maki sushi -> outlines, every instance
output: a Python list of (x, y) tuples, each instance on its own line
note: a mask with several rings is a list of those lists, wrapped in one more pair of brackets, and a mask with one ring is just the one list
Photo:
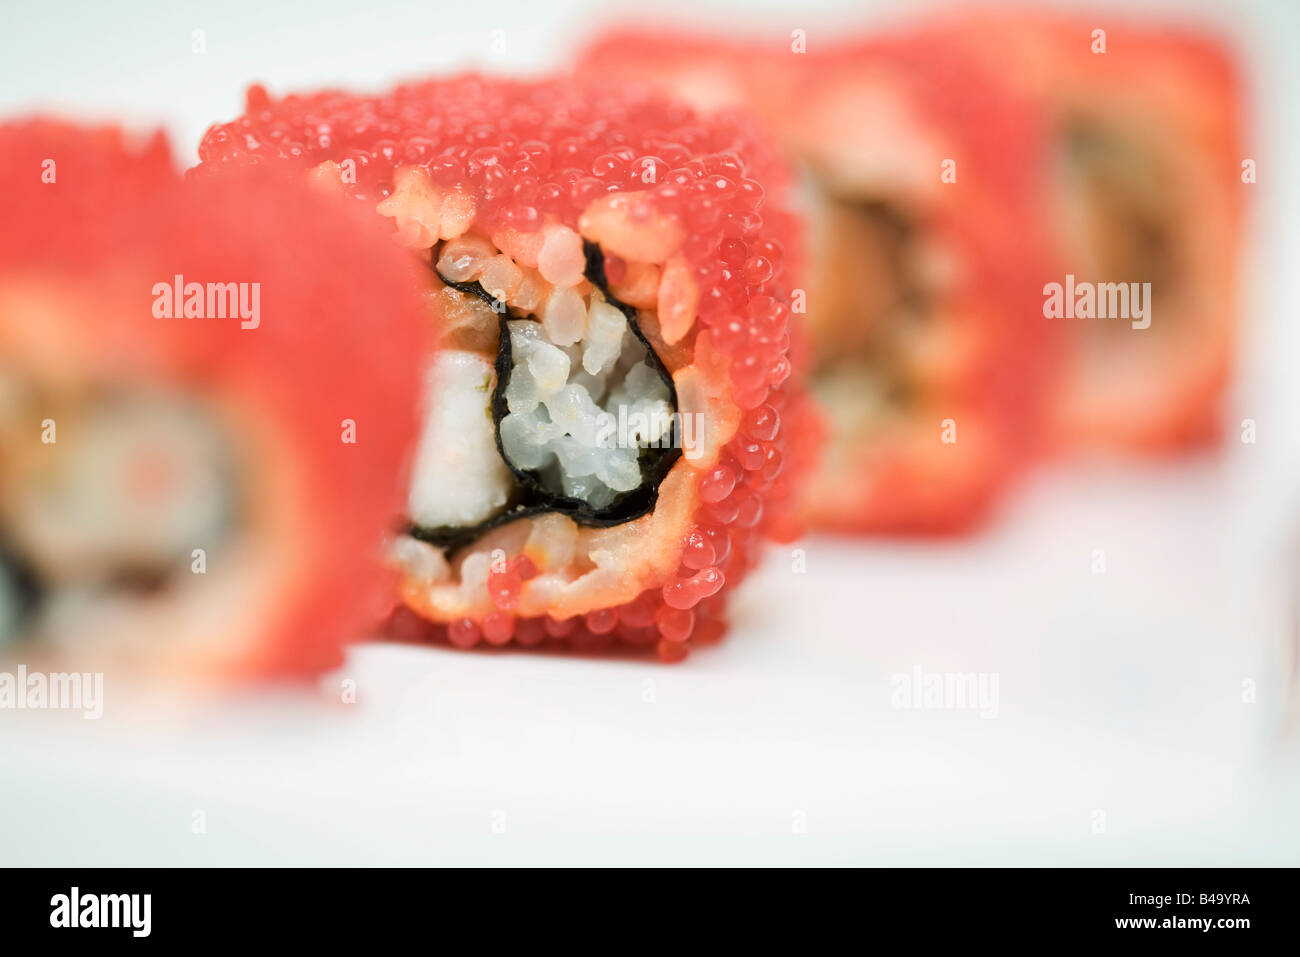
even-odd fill
[(339, 663), (342, 643), (366, 620), (368, 600), (384, 585), (377, 547), (401, 488), (396, 480), (413, 427), (418, 377), (403, 360), (426, 340), (407, 264), (392, 255), (390, 242), (348, 207), (249, 171), (225, 181), (185, 186), (161, 138), (138, 143), (111, 128), (83, 129), (44, 119), (0, 126), (0, 176), (6, 184), (6, 225), (0, 245), (0, 654), (29, 666), (104, 672), (112, 678), (200, 682), (305, 675)]
[(623, 95), (602, 83), (503, 81), (469, 75), (404, 86), (379, 97), (327, 92), (273, 99), (254, 86), (244, 116), (207, 132), (193, 178), (215, 178), (250, 164), (271, 166), (347, 196), (385, 222), (424, 272), (424, 293), (442, 348), (420, 361), (425, 377), (421, 427), (406, 504), (391, 550), (403, 605), (454, 645), (565, 642), (584, 650), (622, 643), (655, 647), (666, 661), (683, 658), (691, 644), (718, 638), (723, 629), (724, 593), (752, 567), (765, 534), (787, 527), (791, 473), (782, 475), (789, 431), (791, 289), (797, 284), (794, 222), (784, 208), (785, 175), (776, 155), (744, 121), (703, 124), (687, 109), (653, 97)]
[(1047, 384), (1057, 361), (1056, 330), (1041, 317), (1041, 286), (1053, 270), (1047, 237), (1035, 214), (1042, 196), (1041, 137), (1033, 106), (954, 42), (907, 34), (793, 49), (789, 37), (747, 41), (623, 28), (595, 39), (582, 56), (582, 72), (654, 86), (722, 116), (738, 109), (758, 114), (802, 172), (801, 202), (809, 220), (807, 318), (809, 383), (825, 415), (829, 435), (821, 463), (803, 496), (803, 514), (815, 528), (856, 533), (952, 533), (983, 520), (1008, 484), (1039, 451), (1047, 417)]
[(1243, 107), (1240, 81), (1231, 52), (1215, 40), (1179, 28), (1006, 11), (980, 11), (961, 15), (934, 30), (1001, 69), (1045, 115), (1049, 132), (1050, 213), (1064, 258), (1063, 271), (1081, 282), (1146, 286), (1141, 314), (1085, 318), (1067, 308), (1058, 322), (1069, 339), (1069, 362), (1062, 375), (1053, 428), (1059, 447), (1167, 454), (1206, 444), (1219, 436), (1221, 406), (1232, 368), (1236, 328), (1238, 261), (1244, 198), (1254, 175), (1242, 144)]

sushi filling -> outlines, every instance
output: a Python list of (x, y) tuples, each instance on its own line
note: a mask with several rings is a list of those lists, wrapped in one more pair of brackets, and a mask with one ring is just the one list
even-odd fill
[(917, 392), (906, 355), (910, 339), (923, 324), (931, 309), (930, 290), (920, 274), (916, 226), (910, 213), (883, 197), (852, 197), (827, 195), (823, 213), (824, 256), (834, 260), (824, 264), (831, 281), (824, 283), (830, 301), (822, 304), (827, 333), (816, 337), (822, 346), (813, 375), (814, 389), (851, 435), (874, 427), (889, 416), (908, 409)]
[[(1166, 176), (1151, 152), (1123, 133), (1080, 115), (1066, 121), (1062, 167), (1074, 233), (1085, 237), (1088, 263), (1098, 282), (1151, 282), (1152, 298), (1160, 298), (1178, 283), (1175, 249), (1176, 218), (1167, 201)], [(1121, 324), (1093, 323), (1103, 335), (1109, 328), (1124, 329)]]
[[(681, 452), (677, 438), (677, 397), (672, 378), (637, 325), (636, 311), (609, 294), (600, 248), (586, 243), (584, 281), (577, 287), (554, 290), (542, 304), (532, 293), (495, 295), (484, 286), (493, 282), (487, 273), (474, 282), (461, 280), (459, 249), (454, 240), (433, 249), (434, 272), (448, 288), (475, 301), (461, 306), (479, 310), (478, 329), (459, 340), (478, 348), (442, 351), (431, 369), (424, 432), (418, 449), (409, 506), (411, 536), (442, 547), (460, 547), (491, 528), (527, 515), (558, 511), (582, 525), (601, 527), (632, 521), (653, 509), (660, 484)], [(490, 346), (485, 323), (495, 322), (495, 340)]]
[(200, 408), (159, 394), (117, 390), (87, 396), (50, 419), (50, 442), (35, 446), (28, 435), (11, 430), (0, 436), (0, 491), (0, 642), (75, 631), (69, 622), (95, 617), (95, 608), (165, 593), (180, 574), (192, 571), (193, 549), (203, 548), (206, 557), (224, 544), (237, 520), (239, 502), (229, 448), (217, 424)]

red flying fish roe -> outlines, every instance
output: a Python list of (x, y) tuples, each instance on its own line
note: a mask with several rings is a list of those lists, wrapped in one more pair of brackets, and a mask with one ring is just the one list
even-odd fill
[[(658, 310), (661, 324), (682, 333), (671, 348), (690, 355), (704, 335), (727, 362), (716, 374), (742, 420), (708, 472), (678, 547), (677, 568), (630, 601), (570, 617), (513, 618), (530, 570), (511, 564), (490, 573), (488, 587), (493, 612), (447, 622), (448, 641), (461, 646), (500, 640), (598, 650), (614, 637), (630, 645), (655, 646), (664, 661), (682, 660), (696, 634), (715, 642), (724, 632), (725, 595), (753, 565), (767, 536), (791, 534), (790, 505), (809, 454), (787, 451), (816, 432), (780, 426), (788, 405), (798, 405), (799, 383), (791, 377), (792, 294), (800, 271), (797, 223), (787, 206), (790, 173), (756, 127), (738, 115), (712, 118), (707, 123), (679, 104), (589, 78), (526, 82), (464, 75), (404, 86), (380, 96), (356, 96), (338, 90), (274, 98), (259, 87), (249, 89), (245, 116), (210, 128), (199, 148), (201, 163), (190, 174), (202, 178), (254, 163), (300, 173), (348, 160), (356, 176), (343, 182), (348, 193), (370, 207), (394, 193), (399, 168), (418, 167), (440, 188), (472, 196), (474, 228), (493, 236), (506, 232), (526, 246), (528, 237), (556, 222), (575, 229), (592, 203), (611, 194), (633, 194), (628, 218), (657, 225), (645, 235), (675, 237), (672, 249), (645, 248), (637, 257), (635, 277), (624, 257), (607, 253), (608, 280), (660, 282), (672, 314)], [(642, 264), (665, 261), (662, 278)], [(695, 289), (697, 297), (675, 295), (682, 288)]]
[[(414, 351), (428, 348), (408, 265), (392, 255), (390, 239), (353, 208), (251, 170), (221, 180), (187, 186), (176, 171), (162, 136), (138, 145), (114, 128), (78, 128), (48, 119), (0, 125), (0, 182), (5, 183), (5, 227), (0, 233), (0, 350), (8, 372), (43, 383), (51, 400), (93, 386), (170, 397), (220, 415), (240, 467), (234, 476), (245, 503), (235, 524), (240, 548), (209, 548), (203, 579), (152, 595), (149, 613), (98, 620), (72, 645), (80, 668), (97, 661), (117, 672), (206, 682), (311, 674), (340, 663), (342, 644), (366, 628), (373, 593), (385, 585), (376, 552), (402, 494), (398, 478), (415, 425), (418, 372), (403, 360)], [(156, 284), (170, 285), (178, 275), (188, 282), (259, 283), (260, 321), (256, 328), (241, 328), (241, 319), (158, 317)], [(370, 336), (351, 320), (369, 308), (387, 317), (384, 337)], [(259, 570), (255, 584), (232, 591), (228, 584), (250, 568)], [(356, 424), (356, 444), (341, 441), (344, 419)], [(0, 450), (0, 476), (12, 464)]]
[[(1224, 439), (1224, 397), (1232, 379), (1237, 338), (1242, 228), (1251, 190), (1241, 184), (1249, 112), (1242, 68), (1232, 44), (1181, 23), (1146, 23), (1125, 17), (1106, 23), (1107, 52), (1093, 52), (1095, 23), (1060, 11), (1011, 10), (974, 6), (930, 26), (937, 42), (954, 43), (1001, 73), (1047, 117), (1056, 157), (1069, 156), (1076, 137), (1092, 145), (1075, 159), (1098, 164), (1091, 176), (1064, 176), (1053, 183), (1054, 231), (1062, 244), (1064, 263), (1056, 277), (1085, 268), (1134, 281), (1149, 280), (1166, 316), (1177, 315), (1154, 335), (1115, 336), (1106, 322), (1065, 322), (1067, 360), (1057, 383), (1052, 425), (1053, 446), (1064, 450), (1166, 456), (1211, 446)], [(1107, 189), (1109, 199), (1086, 195), (1062, 203), (1083, 182)], [(1089, 223), (1081, 223), (1077, 200), (1084, 199)], [(1160, 237), (1146, 246), (1130, 242), (1137, 237)]]
[[(917, 408), (903, 423), (852, 434), (838, 428), (834, 409), (799, 408), (806, 430), (829, 432), (825, 456), (809, 445), (786, 466), (817, 473), (804, 487), (803, 520), (820, 529), (856, 533), (942, 534), (963, 531), (984, 518), (1013, 479), (1044, 450), (1049, 426), (1052, 380), (1061, 370), (1060, 332), (1041, 319), (1043, 276), (1057, 275), (1052, 238), (1044, 228), (1044, 148), (1039, 109), (960, 43), (925, 30), (854, 38), (824, 37), (802, 54), (792, 55), (788, 34), (744, 38), (626, 26), (598, 35), (579, 56), (580, 69), (602, 77), (671, 90), (689, 100), (732, 103), (761, 115), (765, 126), (819, 177), (851, 174), (872, 182), (861, 200), (909, 196), (911, 172), (937, 185), (942, 162), (955, 159), (957, 179), (939, 186), (917, 223), (919, 231), (957, 249), (965, 262), (942, 307), (926, 318), (930, 348), (916, 350), (919, 361), (888, 357), (890, 371), (901, 372)], [(824, 356), (841, 357), (851, 350), (854, 333), (880, 326), (851, 313), (841, 322), (825, 303), (827, 282), (809, 281), (810, 344)], [(940, 422), (950, 418), (962, 429), (957, 443), (940, 445)], [(727, 253), (728, 267), (760, 275), (763, 264)], [(789, 513), (778, 518), (779, 536), (796, 533), (800, 517)], [(831, 253), (853, 254), (853, 246), (839, 241)], [(795, 363), (807, 353), (795, 342)]]

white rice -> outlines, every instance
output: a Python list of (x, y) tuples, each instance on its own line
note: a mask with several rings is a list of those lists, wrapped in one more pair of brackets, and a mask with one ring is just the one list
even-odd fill
[(408, 517), (417, 524), (428, 528), (473, 526), (493, 516), (506, 506), (515, 481), (496, 448), (491, 403), (496, 378), (492, 362), (475, 353), (447, 349), (439, 354), (426, 374), (423, 426), (416, 453), (412, 483), (408, 498)]
[[(516, 468), (539, 472), (547, 491), (583, 500), (596, 509), (609, 505), (617, 495), (636, 489), (644, 480), (639, 462), (640, 446), (659, 440), (671, 426), (670, 390), (647, 360), (647, 347), (633, 334), (624, 313), (600, 298), (588, 310), (588, 337), (580, 343), (561, 347), (550, 343), (545, 325), (529, 320), (512, 320), (509, 324), (513, 369), (506, 391), (508, 413), (501, 422), (501, 445), (506, 456)], [(633, 428), (620, 434), (620, 411), (622, 422), (653, 421), (658, 427)]]
[(493, 360), (480, 353), (443, 351), (427, 376), (425, 417), (408, 504), (408, 518), (426, 528), (475, 526), (504, 512), (520, 484), (510, 469), (535, 473), (547, 494), (579, 499), (597, 510), (608, 506), (620, 495), (637, 489), (645, 479), (639, 462), (641, 448), (665, 440), (672, 427), (671, 389), (652, 364), (647, 345), (636, 336), (626, 315), (595, 289), (585, 296), (572, 288), (554, 288), (536, 318), (512, 318), (507, 322), (512, 367), (504, 393), (508, 413), (501, 419), (499, 449), (492, 419), (492, 397), (497, 385)]

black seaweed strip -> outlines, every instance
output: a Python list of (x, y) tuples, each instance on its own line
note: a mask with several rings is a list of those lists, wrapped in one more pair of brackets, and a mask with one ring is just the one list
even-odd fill
[[(500, 423), (508, 412), (505, 394), (513, 364), (507, 322), (511, 319), (502, 302), (490, 294), (477, 282), (457, 282), (446, 279), (436, 269), (439, 244), (431, 251), (430, 267), (444, 284), (462, 293), (475, 296), (490, 305), (499, 316), (499, 344), (495, 367), (498, 382), (491, 402), (498, 453), (524, 489), (523, 498), (514, 508), (474, 526), (430, 528), (409, 522), (404, 531), (416, 539), (444, 548), (454, 549), (470, 543), (492, 529), (528, 516), (549, 512), (565, 514), (586, 527), (610, 527), (634, 520), (652, 511), (657, 501), (659, 486), (681, 454), (677, 439), (678, 423), (674, 417), (668, 448), (647, 447), (640, 450), (639, 458), (647, 478), (638, 488), (619, 496), (607, 508), (595, 509), (580, 499), (548, 493), (535, 472), (516, 468), (505, 454), (500, 439)], [(636, 322), (636, 309), (610, 295), (604, 271), (603, 253), (596, 244), (584, 241), (585, 277), (600, 290), (606, 299), (627, 317), (630, 329), (645, 347), (652, 366), (669, 389), (673, 414), (678, 412), (678, 397), (672, 378)]]
[(36, 614), (44, 600), (46, 591), (36, 570), (24, 562), (0, 541), (0, 574), (7, 574), (16, 592), (18, 607), (16, 623), (19, 630), (32, 617)]

